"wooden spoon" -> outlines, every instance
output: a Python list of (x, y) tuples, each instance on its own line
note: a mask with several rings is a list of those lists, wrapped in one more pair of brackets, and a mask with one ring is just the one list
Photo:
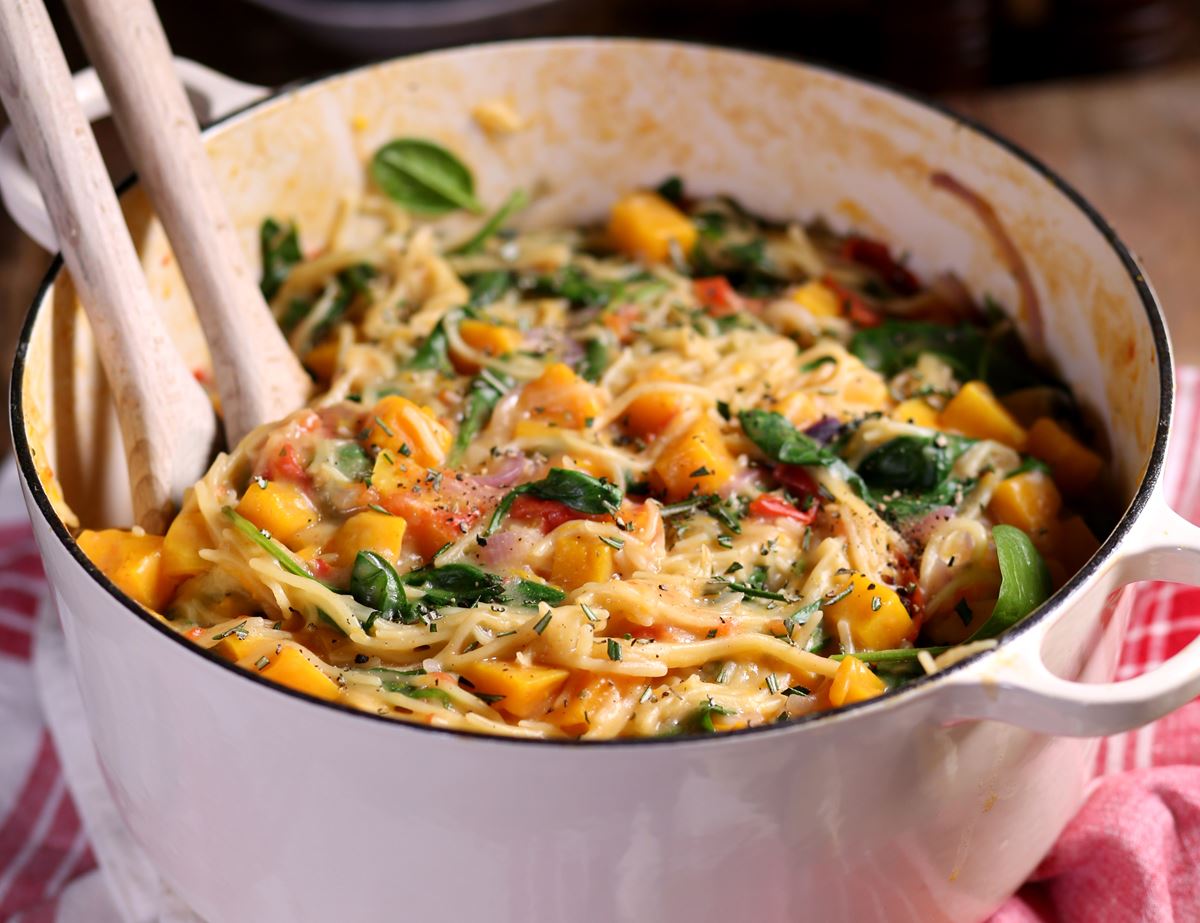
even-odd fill
[(211, 403), (184, 363), (168, 335), (151, 295), (90, 127), (74, 95), (69, 69), (42, 0), (1, 0), (0, 5), (0, 94), (29, 166), (40, 187), (73, 280), (88, 317), (98, 351), (115, 399), (128, 465), (135, 521), (148, 531), (161, 535), (183, 491), (204, 473), (215, 446), (216, 422)]
[(217, 190), (215, 178), (201, 141), (195, 116), (174, 71), (170, 48), (151, 0), (69, 0), (67, 5), (77, 31), (105, 87), (121, 137), (169, 237), (198, 314), (213, 358), (216, 385), (220, 396), (227, 440), (231, 446), (257, 425), (283, 417), (303, 404), (312, 385), (277, 325), (251, 273), (236, 232)]

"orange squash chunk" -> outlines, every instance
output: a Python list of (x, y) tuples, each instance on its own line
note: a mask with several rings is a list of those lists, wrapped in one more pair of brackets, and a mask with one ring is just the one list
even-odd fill
[(994, 440), (1020, 451), (1025, 447), (1026, 433), (1014, 417), (997, 399), (989, 387), (982, 381), (967, 382), (942, 411), (940, 421), (943, 428), (955, 430), (971, 437)]
[(599, 389), (582, 379), (568, 366), (562, 363), (553, 363), (547, 367), (539, 377), (525, 385), (519, 399), (519, 406), (529, 418), (543, 422), (552, 422), (567, 429), (583, 429), (603, 408), (602, 394)]
[(1028, 434), (1027, 451), (1051, 466), (1056, 484), (1065, 493), (1077, 495), (1088, 490), (1097, 479), (1103, 466), (1101, 457), (1083, 444), (1051, 418), (1043, 417), (1035, 421)]
[(464, 666), (461, 673), (474, 687), (474, 691), (490, 695), (504, 696), (494, 704), (497, 709), (519, 719), (529, 718), (542, 711), (567, 680), (569, 674), (567, 670), (536, 665), (524, 666), (513, 662), (491, 661), (479, 661)]
[(435, 415), (430, 408), (419, 406), (406, 398), (396, 395), (390, 395), (381, 399), (375, 406), (368, 420), (364, 440), (368, 448), (375, 448), (381, 453), (388, 453), (396, 459), (409, 458), (417, 464), (426, 467), (436, 467), (444, 464), (453, 439), (451, 432)]
[(1036, 541), (1054, 524), (1062, 507), (1062, 498), (1053, 480), (1042, 471), (1030, 470), (1006, 479), (996, 488), (988, 505), (988, 512), (996, 521), (1019, 528)]
[(735, 461), (726, 446), (718, 426), (706, 416), (700, 419), (668, 444), (653, 464), (653, 472), (661, 483), (671, 501), (684, 499), (694, 491), (701, 494), (714, 493), (728, 481), (735, 469)]
[(667, 200), (653, 192), (637, 191), (624, 196), (612, 207), (608, 227), (609, 238), (617, 249), (634, 258), (653, 263), (665, 262), (670, 258), (672, 242), (676, 244), (685, 257), (691, 253), (697, 238), (696, 228), (686, 216)]
[(169, 600), (171, 589), (170, 582), (163, 579), (162, 568), (163, 537), (138, 534), (116, 529), (99, 531), (85, 530), (78, 536), (77, 543), (92, 562), (119, 588), (138, 603), (151, 609), (160, 610)]

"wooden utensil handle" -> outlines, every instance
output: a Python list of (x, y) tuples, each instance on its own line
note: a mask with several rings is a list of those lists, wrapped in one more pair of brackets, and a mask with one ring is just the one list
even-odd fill
[(203, 473), (213, 447), (216, 428), (212, 406), (178, 354), (153, 303), (134, 248), (90, 127), (74, 95), (68, 67), (42, 0), (3, 0), (0, 4), (0, 94), (30, 168), (39, 183), (75, 285), (85, 309), (116, 402), (129, 469), (136, 523), (161, 535), (173, 503)]
[(173, 67), (170, 49), (151, 0), (69, 0), (67, 5), (83, 44), (107, 91), (118, 128), (169, 237), (198, 314), (213, 358), (215, 379), (221, 398), (227, 439), (232, 445), (257, 425), (280, 418), (303, 404), (311, 383), (281, 333), (258, 288), (224, 204), (199, 136), (195, 117)]

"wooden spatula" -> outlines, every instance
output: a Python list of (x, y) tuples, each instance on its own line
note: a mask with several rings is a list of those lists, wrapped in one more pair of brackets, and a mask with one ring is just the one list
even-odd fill
[(105, 87), (121, 137), (169, 237), (198, 314), (212, 355), (228, 443), (233, 445), (256, 425), (279, 418), (302, 405), (312, 384), (279, 329), (256, 284), (220, 195), (185, 92), (174, 72), (170, 48), (151, 0), (69, 0), (67, 5), (79, 35)]
[(160, 535), (184, 490), (202, 475), (215, 448), (216, 422), (211, 404), (171, 342), (151, 295), (90, 127), (74, 96), (69, 69), (42, 0), (1, 0), (0, 5), (0, 95), (32, 173), (38, 181), (80, 299), (84, 305), (116, 404), (127, 458), (136, 523)]

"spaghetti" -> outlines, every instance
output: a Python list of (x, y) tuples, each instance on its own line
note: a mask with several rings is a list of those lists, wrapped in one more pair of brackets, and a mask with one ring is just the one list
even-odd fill
[(1079, 437), (1080, 419), (1067, 390), (1030, 360), (1002, 313), (978, 305), (949, 277), (924, 285), (880, 243), (815, 226), (766, 222), (725, 197), (691, 198), (675, 182), (619, 200), (606, 227), (517, 233), (491, 228), (463, 247), (382, 193), (346, 201), (322, 250), (302, 258), (296, 230), (269, 220), (263, 227), (264, 287), (281, 326), (320, 386), (313, 405), (258, 430), (212, 464), (163, 538), (113, 530), (82, 533), (79, 543), (119, 586), (199, 645), (275, 681), (346, 706), (429, 725), (520, 737), (598, 738), (715, 732), (774, 722), (865, 700), (989, 646), (1089, 556), (1097, 543), (1085, 522), (1063, 506), (1099, 478), (1103, 462)]

